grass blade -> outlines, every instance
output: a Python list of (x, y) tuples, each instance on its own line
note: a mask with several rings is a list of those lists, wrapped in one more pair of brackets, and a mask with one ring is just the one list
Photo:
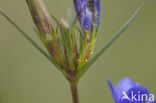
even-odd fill
[(54, 63), (54, 66), (58, 68), (66, 77), (67, 75), (63, 69), (55, 63), (51, 56), (46, 52), (38, 45), (34, 42), (35, 41), (30, 38), (32, 37), (27, 36), (29, 35), (25, 33), (12, 19), (4, 13), (0, 11), (0, 15), (1, 14), (15, 27), (28, 41), (38, 50), (39, 50), (39, 52), (45, 56), (53, 65)]
[(153, 0), (146, 0), (146, 1), (142, 3), (130, 18), (124, 25), (120, 30), (119, 28), (119, 31), (108, 41), (105, 45), (94, 57), (89, 60), (87, 64), (78, 75), (78, 78), (80, 78), (89, 68), (104, 52), (115, 42), (115, 39), (116, 41), (119, 37), (126, 29), (129, 25), (134, 19), (139, 12), (144, 6), (146, 4), (151, 1)]

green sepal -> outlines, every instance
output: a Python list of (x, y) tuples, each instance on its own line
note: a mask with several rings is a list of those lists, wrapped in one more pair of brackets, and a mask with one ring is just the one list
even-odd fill
[(59, 21), (57, 20), (55, 16), (51, 15), (51, 17), (56, 23), (58, 28), (55, 29), (57, 30), (59, 28), (61, 32), (61, 25)]
[(67, 58), (69, 64), (69, 68), (73, 70), (75, 69), (73, 61), (72, 50), (71, 46), (70, 33), (70, 29), (65, 28), (63, 25), (61, 25), (62, 29), (61, 35), (63, 47), (64, 47), (64, 51)]
[(80, 40), (84, 42), (81, 42), (81, 43), (80, 52), (81, 50), (79, 57), (78, 67), (77, 71), (78, 73), (81, 72), (81, 71), (85, 66), (90, 58), (91, 54), (92, 56), (93, 51), (96, 41), (95, 27), (94, 25), (91, 31), (92, 32), (86, 32), (84, 29), (83, 33), (83, 37), (84, 36), (82, 40)]

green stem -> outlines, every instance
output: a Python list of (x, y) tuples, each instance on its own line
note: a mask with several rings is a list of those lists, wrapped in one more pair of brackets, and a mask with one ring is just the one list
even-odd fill
[(70, 81), (71, 92), (72, 94), (73, 103), (79, 103), (78, 94), (78, 90), (77, 85), (78, 83), (74, 81)]

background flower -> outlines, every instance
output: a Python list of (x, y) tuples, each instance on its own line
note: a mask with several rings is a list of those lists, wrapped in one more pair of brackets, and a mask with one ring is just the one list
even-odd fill
[[(108, 79), (107, 78), (107, 82), (110, 88), (113, 98), (115, 103), (143, 103), (141, 102), (148, 103), (154, 103), (149, 101), (150, 93), (148, 89), (142, 85), (131, 80), (131, 79), (127, 77), (122, 79), (117, 83), (117, 84), (115, 88), (113, 86), (110, 80)], [(143, 99), (142, 95), (145, 94), (149, 97), (146, 100), (145, 96)], [(134, 99), (133, 97), (134, 95), (135, 97)], [(136, 97), (135, 95), (136, 93)], [(131, 99), (133, 98), (133, 100)]]

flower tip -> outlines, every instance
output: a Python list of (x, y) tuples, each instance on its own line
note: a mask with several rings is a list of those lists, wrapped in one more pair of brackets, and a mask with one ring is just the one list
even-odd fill
[(110, 80), (108, 76), (106, 80), (107, 80), (107, 83), (111, 81)]
[(66, 28), (69, 29), (69, 26), (67, 21), (65, 20), (64, 20), (63, 16), (60, 20), (61, 24)]

